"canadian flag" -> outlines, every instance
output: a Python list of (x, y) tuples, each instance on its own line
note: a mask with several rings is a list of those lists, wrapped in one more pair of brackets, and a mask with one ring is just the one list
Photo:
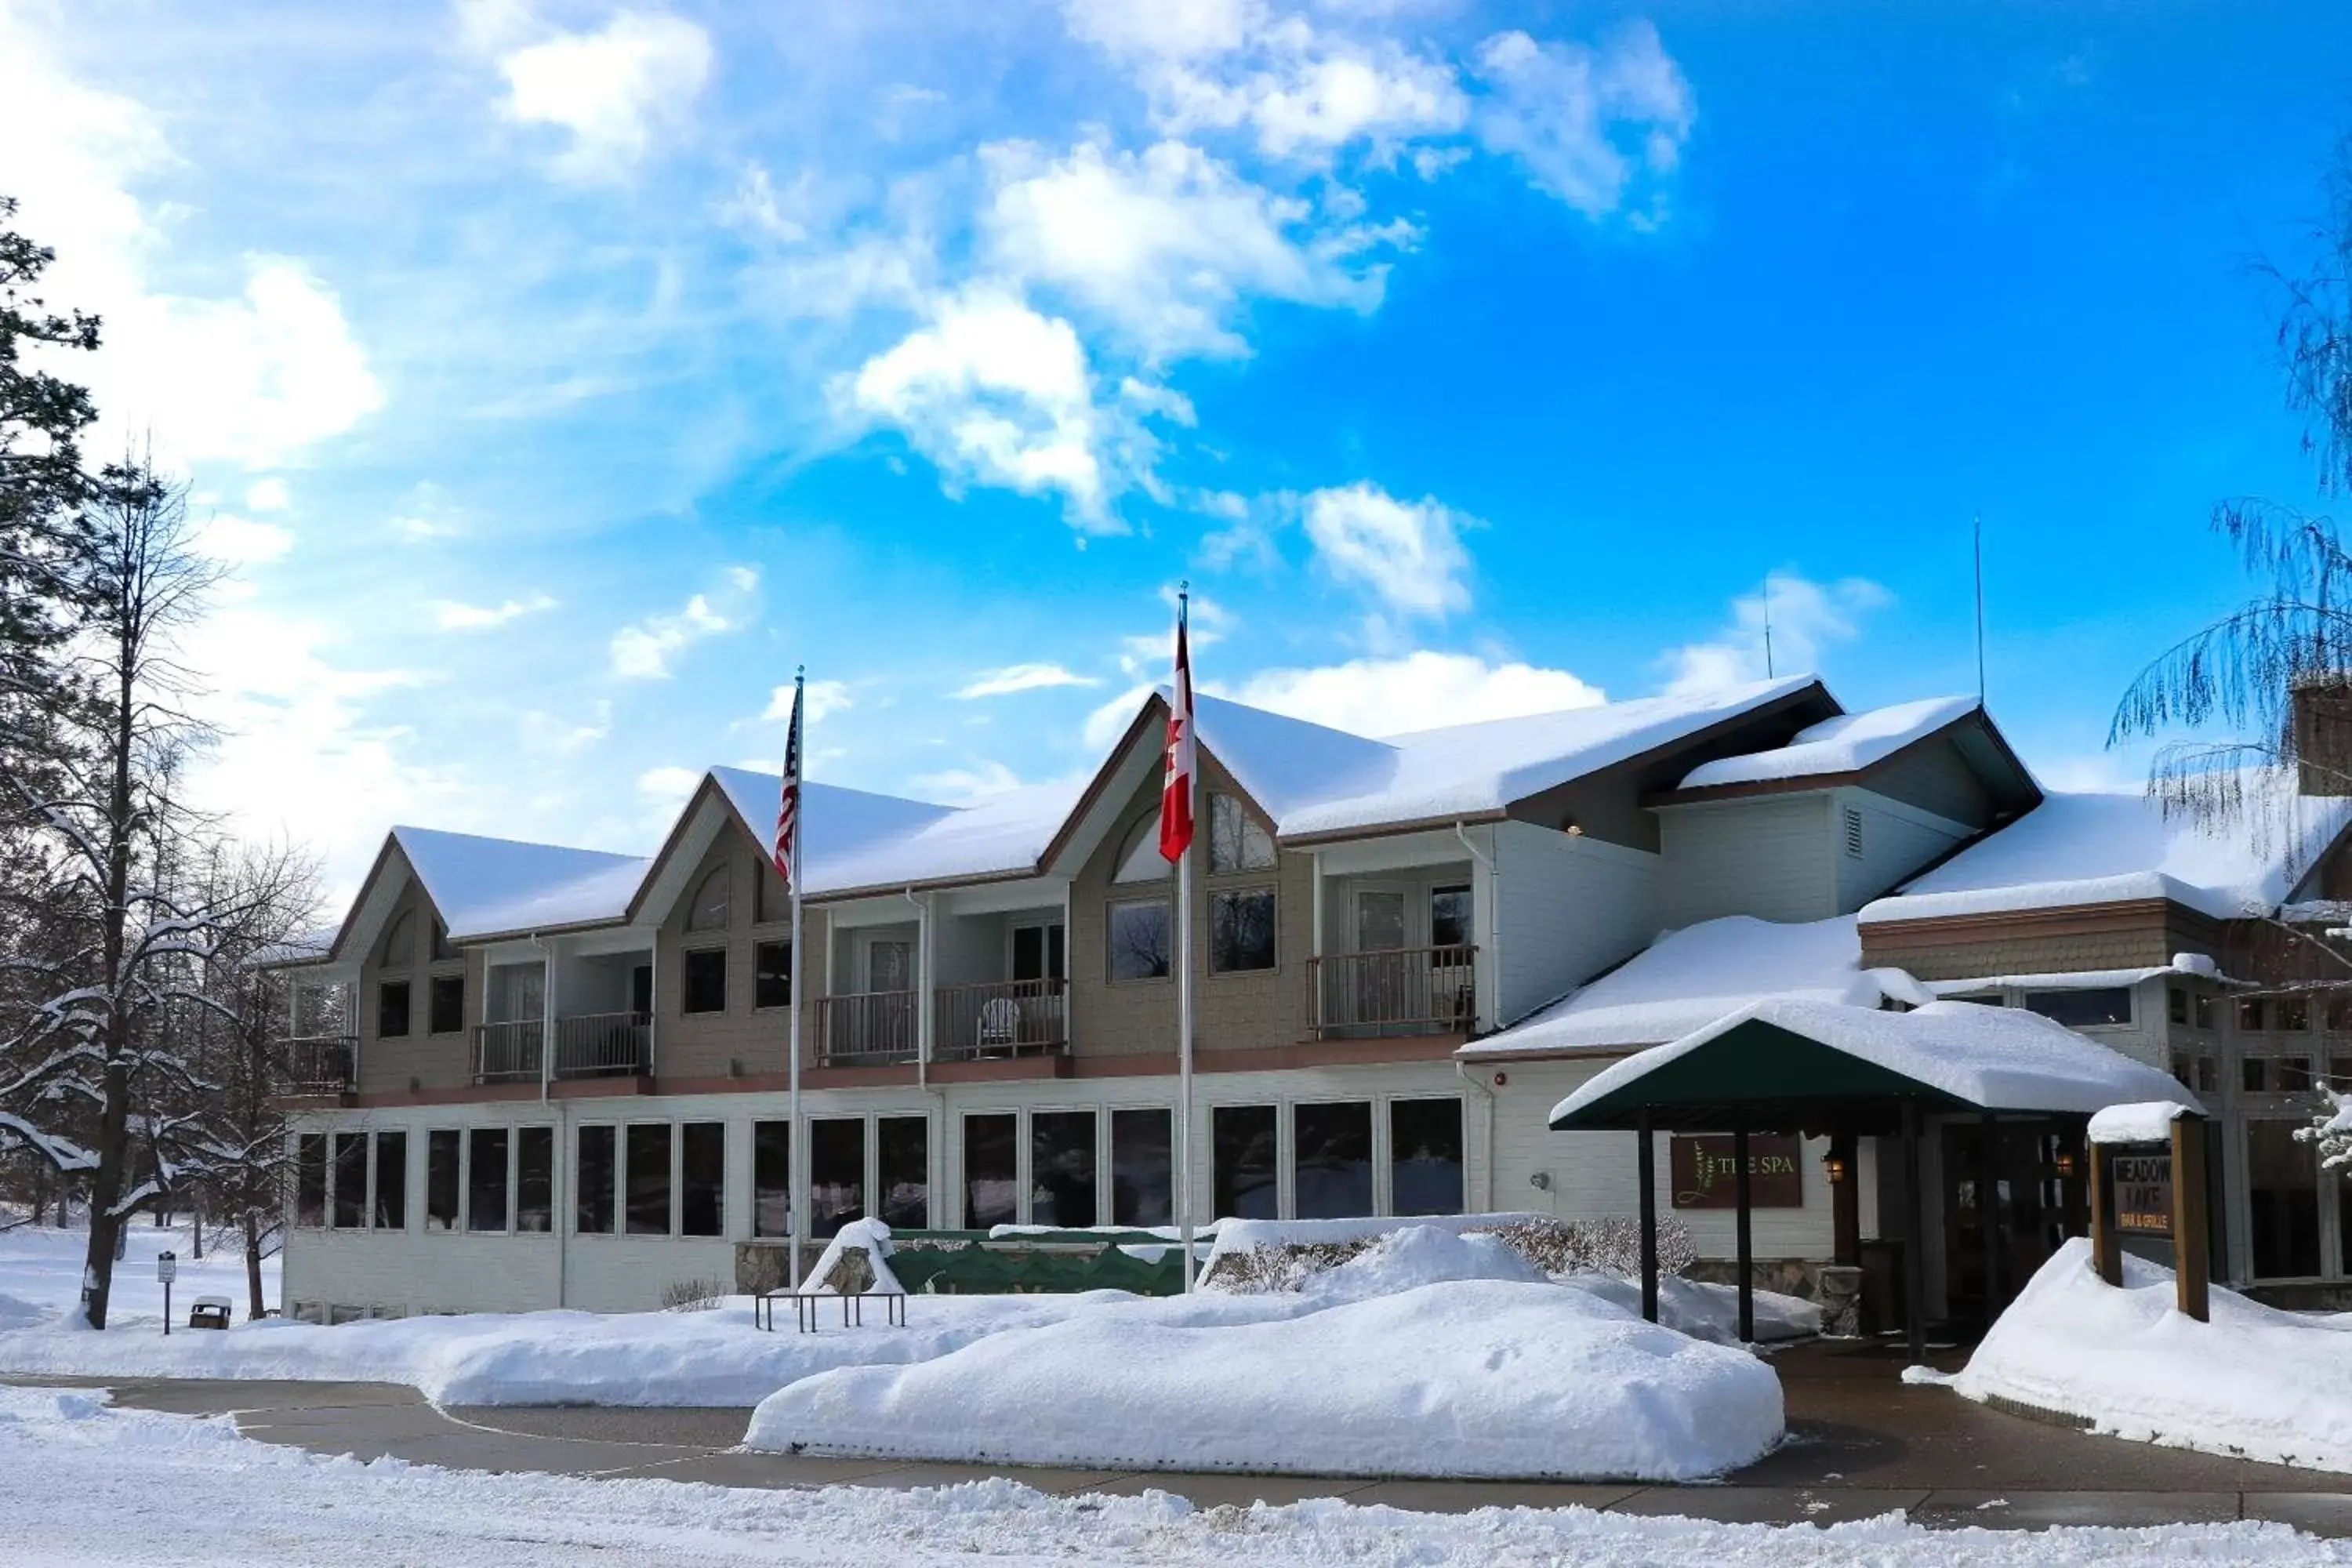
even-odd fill
[(1193, 839), (1193, 783), (1195, 772), (1194, 708), (1187, 632), (1187, 595), (1180, 595), (1171, 702), (1165, 748), (1165, 771), (1160, 813), (1160, 848), (1163, 858), (1172, 863), (1181, 858)]

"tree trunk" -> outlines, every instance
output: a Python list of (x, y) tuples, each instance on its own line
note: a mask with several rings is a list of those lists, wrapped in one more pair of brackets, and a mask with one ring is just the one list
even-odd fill
[[(139, 654), (137, 605), (121, 605), (112, 630), (115, 650), (110, 742), (107, 858), (102, 952), (106, 1000), (104, 1092), (98, 1142), (99, 1162), (90, 1194), (90, 1234), (84, 1279), (84, 1314), (91, 1329), (104, 1329), (123, 1218), (115, 1209), (122, 1193), (129, 1149), (130, 1030), (126, 1012), (127, 903), (134, 839), (133, 746), (138, 713), (134, 683)], [(131, 581), (126, 573), (121, 594)]]
[(200, 1197), (192, 1197), (189, 1205), (188, 1213), (191, 1224), (191, 1236), (192, 1256), (194, 1260), (202, 1261), (204, 1255), (203, 1228), (203, 1205)]
[(248, 1211), (242, 1222), (249, 1304), (249, 1320), (259, 1321), (266, 1313), (259, 1226), (256, 1216)]

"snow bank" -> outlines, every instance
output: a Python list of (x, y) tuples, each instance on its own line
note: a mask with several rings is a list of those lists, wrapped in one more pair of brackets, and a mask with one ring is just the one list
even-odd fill
[(2319, 1469), (2352, 1472), (2352, 1314), (2331, 1318), (2283, 1313), (2216, 1286), (2210, 1293), (2211, 1322), (2200, 1324), (2177, 1311), (2172, 1271), (2129, 1255), (2123, 1257), (2124, 1286), (2109, 1287), (2095, 1272), (2087, 1241), (2076, 1238), (2052, 1256), (1948, 1384), (1970, 1399), (1999, 1397), (2090, 1419), (2096, 1430), (2130, 1438)]
[(1301, 1244), (1340, 1244), (1384, 1236), (1407, 1228), (1434, 1229), (1457, 1234), (1495, 1229), (1550, 1217), (1523, 1213), (1499, 1212), (1487, 1214), (1404, 1217), (1318, 1220), (1249, 1220), (1227, 1218), (1216, 1222), (1214, 1241), (1206, 1255), (1209, 1268), (1222, 1257)]
[(875, 1278), (865, 1293), (904, 1293), (904, 1289), (885, 1261), (895, 1249), (889, 1227), (881, 1221), (868, 1218), (847, 1223), (834, 1236), (812, 1269), (803, 1277), (802, 1289), (814, 1293), (833, 1293), (826, 1282), (846, 1249), (855, 1247), (865, 1250)]
[[(110, 1304), (110, 1323), (118, 1329), (160, 1331), (164, 1292), (154, 1273), (158, 1253), (172, 1250), (179, 1262), (172, 1297), (176, 1317), (184, 1325), (190, 1304), (200, 1295), (226, 1295), (240, 1318), (249, 1303), (243, 1251), (215, 1245), (201, 1260), (194, 1258), (192, 1234), (185, 1225), (158, 1228), (142, 1217), (124, 1230), (125, 1257), (115, 1265)], [(0, 1331), (48, 1325), (77, 1308), (89, 1237), (87, 1230), (26, 1225), (0, 1232)], [(280, 1260), (274, 1253), (261, 1263), (265, 1303), (278, 1303)]]
[[(1659, 1281), (1659, 1321), (1665, 1326), (1690, 1336), (1722, 1344), (1738, 1344), (1738, 1298), (1735, 1287), (1665, 1275)], [(1760, 1289), (1753, 1292), (1754, 1330), (1759, 1343), (1810, 1337), (1822, 1332), (1822, 1314), (1819, 1305), (1796, 1297)], [(1560, 1283), (1593, 1293), (1637, 1316), (1641, 1309), (1640, 1282), (1604, 1273), (1585, 1273), (1569, 1277)]]
[(2183, 1115), (2195, 1114), (2191, 1108), (2176, 1100), (2156, 1100), (2112, 1105), (2094, 1114), (2088, 1122), (2087, 1136), (2091, 1144), (2169, 1142), (2173, 1122)]

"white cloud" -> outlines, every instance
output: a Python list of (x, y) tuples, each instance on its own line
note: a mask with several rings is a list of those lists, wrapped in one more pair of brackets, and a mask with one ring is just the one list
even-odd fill
[(705, 776), (703, 770), (674, 765), (653, 767), (640, 773), (636, 781), (636, 789), (641, 798), (673, 812), (686, 801)]
[(218, 514), (206, 521), (195, 531), (195, 548), (216, 560), (230, 564), (255, 564), (277, 560), (291, 549), (295, 541), (290, 531), (274, 524), (227, 514)]
[(676, 658), (693, 644), (741, 627), (748, 620), (751, 606), (748, 601), (759, 580), (755, 570), (739, 566), (726, 569), (723, 588), (692, 595), (678, 613), (653, 616), (616, 632), (610, 644), (611, 671), (618, 679), (658, 679), (670, 678)]
[(1118, 58), (1149, 61), (1183, 60), (1216, 55), (1240, 47), (1263, 9), (1252, 0), (1189, 0), (1183, 4), (1138, 4), (1133, 0), (1066, 0), (1065, 12), (1073, 34)]
[(1082, 738), (1087, 749), (1098, 753), (1104, 752), (1122, 735), (1144, 702), (1155, 689), (1154, 684), (1148, 682), (1133, 686), (1088, 712), (1081, 730)]
[(951, 805), (961, 805), (1019, 787), (1022, 781), (1010, 768), (999, 762), (983, 759), (966, 768), (951, 769), (917, 776), (910, 783), (919, 797)]
[(1379, 736), (1454, 724), (1598, 705), (1606, 700), (1601, 690), (1570, 672), (1517, 662), (1493, 664), (1475, 655), (1421, 650), (1396, 658), (1365, 658), (1328, 667), (1269, 670), (1250, 678), (1230, 693), (1239, 701), (1360, 734)]
[[(1823, 584), (1790, 573), (1769, 574), (1762, 591), (1734, 599), (1731, 622), (1713, 639), (1682, 646), (1665, 656), (1673, 673), (1667, 689), (1670, 695), (1696, 694), (1766, 678), (1817, 671), (1823, 648), (1858, 637), (1863, 617), (1891, 601), (1888, 593), (1875, 583), (1855, 577)], [(1769, 657), (1767, 650), (1767, 625), (1769, 628)]]
[(246, 501), (247, 509), (254, 511), (273, 511), (285, 510), (289, 503), (289, 491), (284, 479), (275, 477), (268, 477), (257, 481), (247, 489)]
[(1467, 520), (1429, 497), (1416, 502), (1401, 501), (1372, 483), (1360, 481), (1351, 486), (1318, 489), (1304, 499), (1304, 525), (1320, 563), (1337, 578), (1370, 588), (1391, 611), (1409, 616), (1440, 616), (1469, 606), (1470, 595), (1465, 580), (1472, 563), (1459, 538), (1459, 529)]
[(497, 63), (510, 89), (506, 111), (519, 121), (554, 124), (572, 133), (572, 144), (558, 163), (566, 173), (587, 177), (610, 177), (625, 173), (646, 155), (656, 134), (677, 127), (709, 78), (713, 56), (709, 36), (695, 23), (664, 14), (622, 10), (593, 33), (561, 33), (501, 54)]
[[(1478, 67), (1489, 89), (1475, 118), (1477, 135), (1487, 150), (1523, 161), (1534, 184), (1589, 216), (1599, 217), (1624, 207), (1631, 189), (1642, 176), (1662, 176), (1674, 171), (1696, 115), (1692, 91), (1651, 24), (1635, 20), (1597, 46), (1538, 41), (1517, 30), (1495, 35), (1479, 50)], [(1636, 216), (1654, 223), (1664, 210), (1654, 200)]]
[(1065, 687), (1089, 687), (1101, 685), (1099, 679), (1079, 675), (1056, 663), (1023, 663), (981, 673), (952, 695), (961, 700), (977, 700), (1045, 689)]
[(465, 631), (494, 629), (520, 618), (555, 608), (558, 601), (541, 592), (520, 599), (509, 599), (497, 605), (484, 606), (446, 599), (429, 601), (427, 605), (434, 613), (437, 629)]
[[(805, 682), (804, 725), (814, 726), (822, 722), (830, 715), (853, 709), (855, 705), (847, 683), (838, 680), (815, 680)], [(794, 688), (787, 682), (773, 688), (767, 706), (761, 716), (761, 721), (788, 723)]]
[(522, 732), (526, 745), (536, 752), (562, 756), (573, 754), (609, 737), (613, 728), (613, 703), (600, 700), (592, 705), (589, 719), (574, 722), (541, 710), (529, 710), (522, 717)]

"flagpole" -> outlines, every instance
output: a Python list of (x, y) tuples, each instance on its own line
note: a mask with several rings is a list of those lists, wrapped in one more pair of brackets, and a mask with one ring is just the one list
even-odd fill
[[(804, 1183), (800, 1178), (806, 1160), (801, 1103), (802, 1051), (801, 1028), (804, 1002), (801, 985), (803, 887), (805, 879), (803, 812), (796, 808), (789, 866), (789, 939), (787, 991), (790, 1005), (789, 1030), (787, 1181), (790, 1224), (789, 1288), (797, 1294), (801, 1284), (802, 1256), (805, 1225)], [(795, 774), (801, 766), (803, 666), (796, 669), (787, 761), (788, 774)]]
[[(1179, 1215), (1184, 1291), (1193, 1291), (1195, 1267), (1193, 1209), (1193, 1017), (1192, 933), (1193, 847), (1189, 834), (1177, 864), (1176, 957), (1178, 965), (1180, 1094), (1180, 1199)], [(1193, 705), (1187, 632), (1188, 588), (1179, 587), (1179, 640), (1183, 652), (1182, 691), (1175, 694), (1186, 710), (1183, 717), (1194, 760), (1183, 781), (1188, 821), (1197, 823), (1197, 734), (1192, 711)]]

